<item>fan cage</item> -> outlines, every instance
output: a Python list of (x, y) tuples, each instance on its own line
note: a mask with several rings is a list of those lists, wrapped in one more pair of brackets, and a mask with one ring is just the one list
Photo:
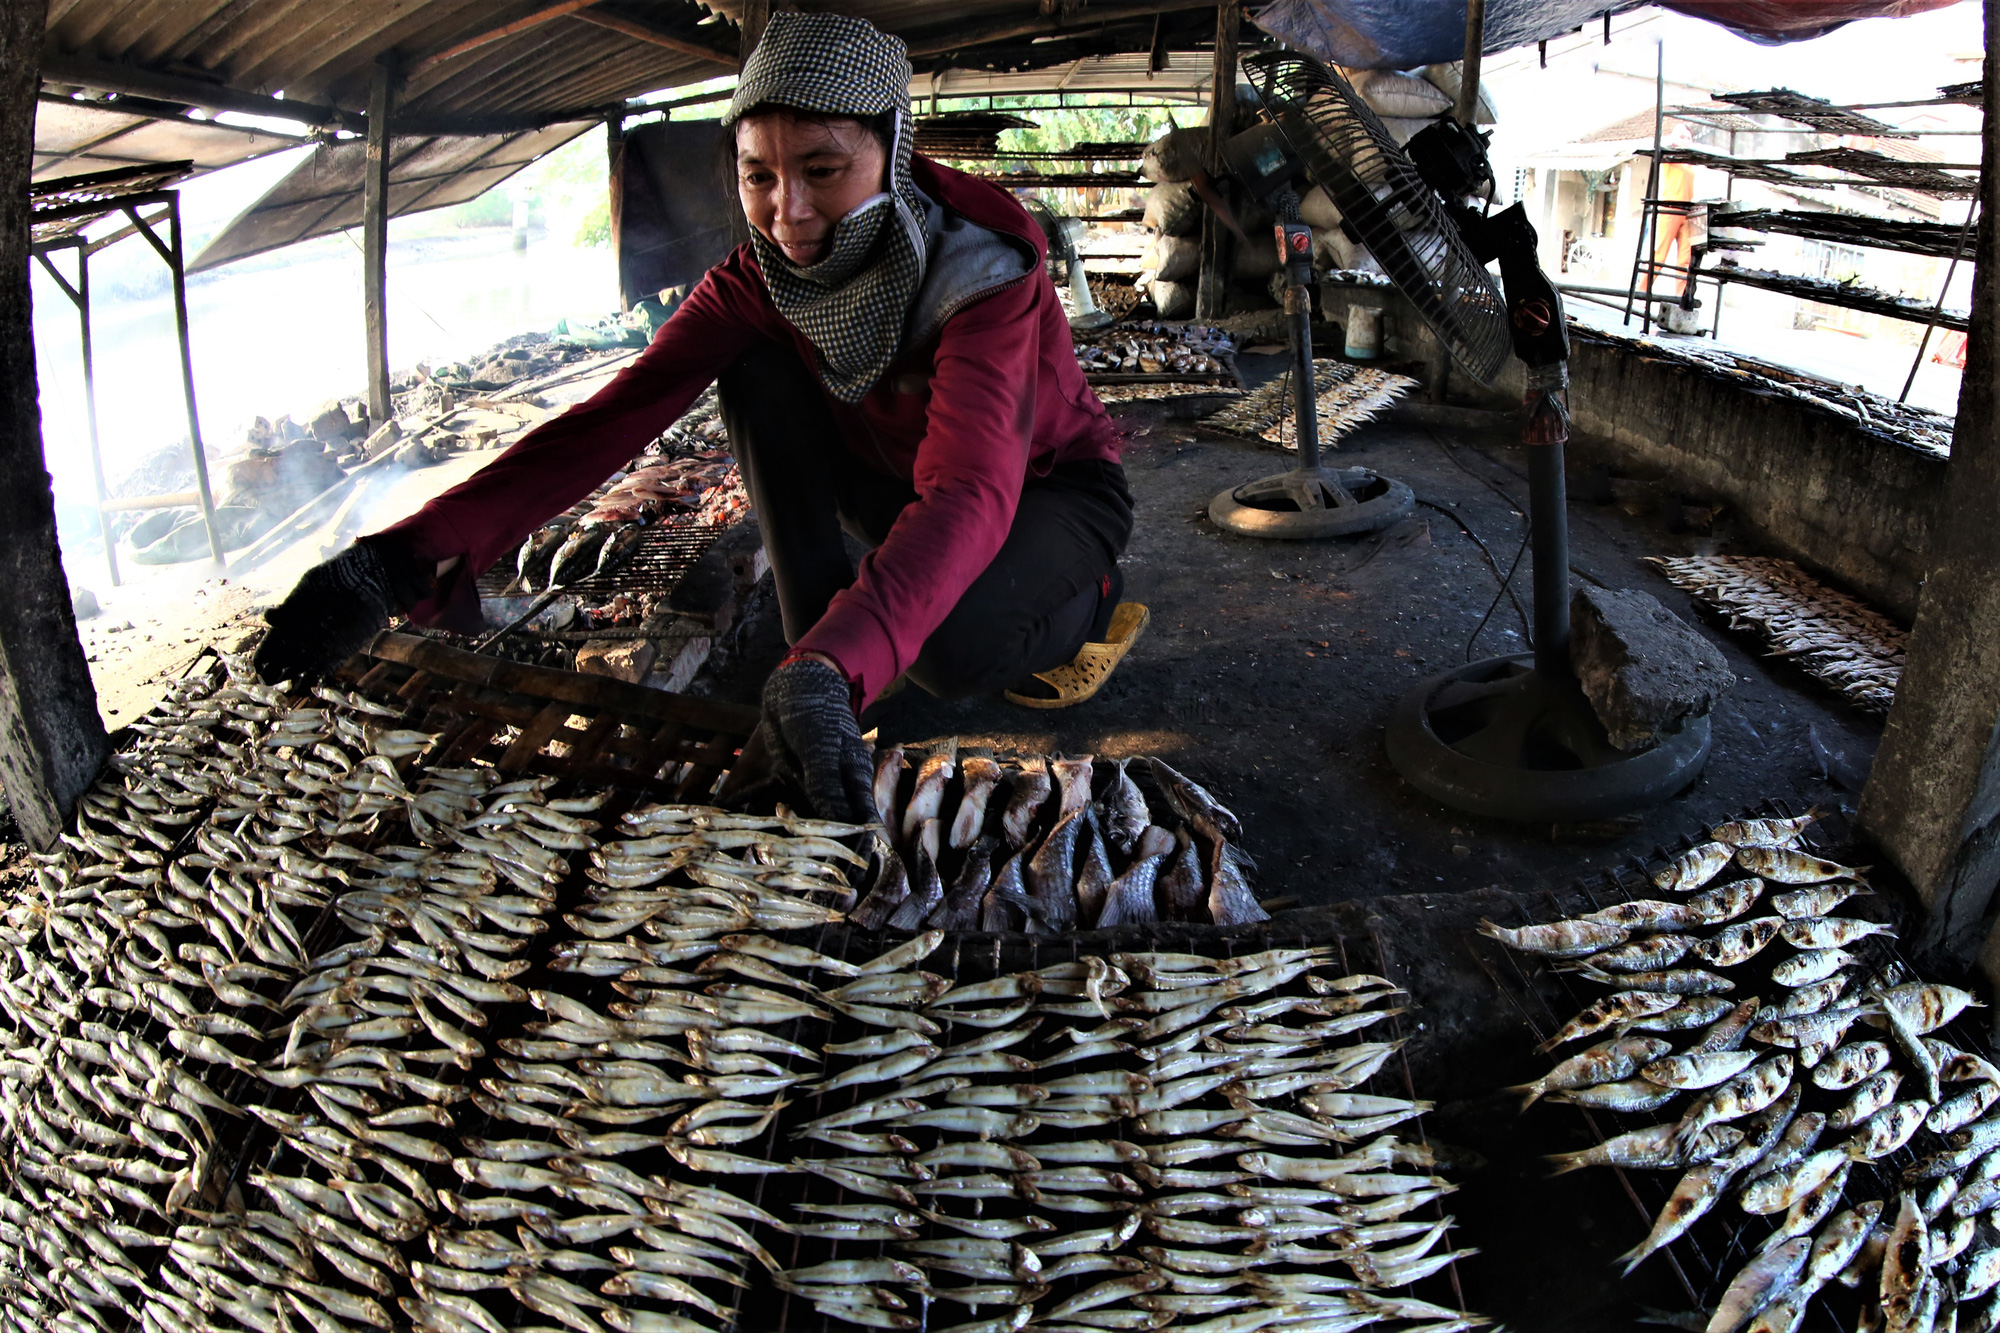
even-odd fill
[(1314, 181), (1325, 189), (1349, 226), (1463, 368), (1483, 385), (1492, 385), (1512, 348), (1506, 301), (1491, 275), (1466, 246), (1440, 200), (1365, 101), (1338, 72), (1293, 52), (1254, 56), (1244, 60), (1271, 117)]

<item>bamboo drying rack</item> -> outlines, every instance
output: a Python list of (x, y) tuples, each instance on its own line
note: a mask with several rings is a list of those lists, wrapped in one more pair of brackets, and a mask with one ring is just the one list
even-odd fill
[(586, 784), (615, 786), (670, 800), (706, 800), (730, 770), (757, 724), (757, 709), (695, 698), (609, 678), (501, 660), (395, 631), (384, 631), (340, 670), (339, 682), (379, 702), (403, 708), (406, 724), (440, 734), (428, 765), (450, 767), (481, 760), (506, 773), (533, 771)]

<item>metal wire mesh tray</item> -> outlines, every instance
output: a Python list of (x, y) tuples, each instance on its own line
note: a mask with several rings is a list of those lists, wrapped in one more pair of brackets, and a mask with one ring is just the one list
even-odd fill
[[(1734, 1197), (1748, 1177), (1738, 1177), (1711, 1211), (1644, 1262), (1664, 1264), (1693, 1310), (1712, 1311), (1739, 1270), (1777, 1230), (1785, 1211), (1764, 1217), (1740, 1211)], [(1607, 990), (1578, 986), (1572, 972), (1555, 970), (1497, 942), (1479, 937), (1468, 947), (1504, 1002), (1516, 1010), (1536, 1037), (1543, 1039)], [(1653, 858), (1636, 858), (1548, 895), (1545, 910), (1530, 913), (1526, 925), (1574, 917), (1579, 896), (1589, 912), (1636, 898), (1661, 896), (1647, 877), (1650, 870), (1695, 846), (1699, 839), (1684, 837), (1677, 846), (1656, 848)], [(1827, 1213), (1868, 1200), (1893, 1200), (1905, 1186), (1903, 1169), (1940, 1147), (1939, 1137), (1921, 1129), (1910, 1143), (1876, 1161), (1854, 1161), (1842, 1196)], [(1628, 1234), (1634, 1244), (1646, 1236), (1682, 1173), (1679, 1169), (1643, 1171), (1612, 1167), (1633, 1212)], [(1863, 1295), (1872, 1290), (1872, 1279), (1856, 1291), (1832, 1281), (1816, 1291), (1795, 1327), (1808, 1333), (1858, 1327)], [(1672, 1117), (1677, 1111), (1635, 1113), (1561, 1107), (1529, 1114), (1577, 1116), (1592, 1145)], [(1891, 935), (1874, 935), (1848, 947), (1861, 959), (1861, 975), (1915, 976)], [(1844, 860), (1853, 844), (1844, 820), (1836, 816), (1815, 824), (1808, 834), (1810, 854)], [(1930, 1034), (1966, 1051), (1982, 1052), (1986, 1044), (1970, 1022), (1961, 1019)], [(1894, 911), (1884, 897), (1860, 897), (1840, 904), (1839, 915), (1879, 920)], [(1800, 813), (1783, 801), (1768, 801), (1736, 818), (1790, 818)], [(1835, 1106), (1849, 1091), (1830, 1094), (1810, 1089), (1809, 1109)], [(1840, 1133), (1831, 1129), (1818, 1146), (1825, 1149)], [(1549, 1058), (1582, 1049), (1592, 1037)], [(1801, 1069), (1799, 1083), (1810, 1083)]]

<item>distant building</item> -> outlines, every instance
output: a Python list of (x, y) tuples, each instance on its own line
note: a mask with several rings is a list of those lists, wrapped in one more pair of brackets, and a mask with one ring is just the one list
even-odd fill
[[(1874, 184), (1807, 184), (1843, 175), (1820, 167), (1784, 163), (1788, 154), (1838, 147), (1864, 148), (1903, 161), (1941, 164), (1949, 160), (1928, 145), (1965, 141), (1857, 138), (1808, 133), (1789, 120), (1720, 110), (1664, 117), (1660, 142), (1669, 149), (1766, 164), (1801, 180), (1761, 179), (1700, 164), (1669, 163), (1660, 182), (1662, 198), (1722, 202), (1767, 209), (1829, 211), (1898, 220), (1960, 222), (1968, 202)], [(1543, 264), (1560, 283), (1627, 290), (1641, 234), (1656, 116), (1650, 109), (1592, 130), (1567, 143), (1524, 155), (1516, 161), (1515, 190), (1539, 231)], [(1703, 254), (1703, 272), (1727, 257), (1747, 267), (1849, 284), (1934, 302), (1948, 262), (1878, 248), (1830, 243), (1785, 235), (1732, 231), (1711, 238), (1698, 217), (1685, 227), (1670, 210), (1662, 210), (1656, 257), (1684, 264), (1691, 249), (1725, 237), (1759, 243), (1753, 251)], [(1721, 310), (1725, 333), (1735, 338), (1760, 328), (1821, 329), (1913, 345), (1922, 330), (1919, 324), (1730, 283)], [(1692, 327), (1707, 331), (1715, 324), (1715, 287), (1699, 282)], [(1970, 264), (1961, 264), (1953, 289), (1961, 309), (1970, 278)], [(1678, 288), (1664, 279), (1655, 286), (1656, 297), (1678, 297)]]

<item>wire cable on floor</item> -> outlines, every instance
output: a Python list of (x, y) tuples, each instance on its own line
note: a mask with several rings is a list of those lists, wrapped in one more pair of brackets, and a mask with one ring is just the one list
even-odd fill
[(1532, 620), (1511, 588), (1512, 580), (1532, 535), (1532, 523), (1525, 528), (1520, 546), (1508, 569), (1503, 573), (1492, 551), (1457, 510), (1447, 505), (1419, 497), (1417, 503), (1449, 517), (1479, 548), (1500, 588), (1465, 645), (1465, 660), (1469, 662), (1472, 645), (1489, 621), (1503, 595), (1510, 600), (1521, 622), (1528, 647), (1532, 650)]

